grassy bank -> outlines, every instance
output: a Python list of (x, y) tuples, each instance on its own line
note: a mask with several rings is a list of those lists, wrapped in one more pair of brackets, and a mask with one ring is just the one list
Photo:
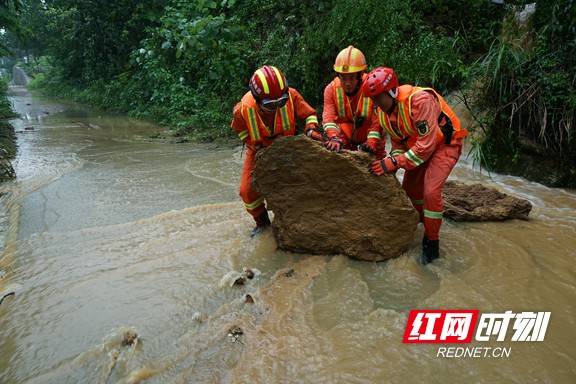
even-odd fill
[(7, 81), (4, 79), (0, 79), (0, 181), (6, 181), (14, 178), (15, 174), (10, 162), (15, 157), (17, 149), (15, 136), (13, 126), (9, 123), (9, 119), (13, 118), (17, 115), (11, 110), (11, 105), (7, 97)]
[(483, 116), (481, 123), (485, 135), (480, 147), (484, 166), (496, 171), (518, 175), (552, 186), (576, 188), (576, 134), (576, 3), (572, 0), (561, 0), (552, 2), (538, 2), (534, 15), (522, 21), (517, 14), (510, 14), (505, 21), (502, 33), (473, 68), (474, 94), (472, 103), (476, 113)]

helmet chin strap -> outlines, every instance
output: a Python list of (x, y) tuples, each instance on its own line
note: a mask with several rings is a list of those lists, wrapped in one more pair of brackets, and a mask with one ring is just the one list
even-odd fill
[(270, 109), (263, 107), (263, 105), (259, 103), (258, 104), (259, 108), (262, 112), (267, 113), (272, 113), (276, 111), (276, 109)]

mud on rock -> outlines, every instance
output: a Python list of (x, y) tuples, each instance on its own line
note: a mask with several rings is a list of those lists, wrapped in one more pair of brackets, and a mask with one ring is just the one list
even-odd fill
[(319, 254), (344, 254), (360, 260), (379, 261), (397, 257), (407, 250), (413, 238), (418, 221), (418, 216), (394, 175), (375, 177), (368, 172), (368, 166), (374, 157), (366, 153), (352, 152), (334, 153), (304, 136), (278, 138), (270, 147), (259, 151), (253, 176), (253, 182), (257, 190), (265, 196), (268, 208), (274, 212), (273, 229), (280, 248), (296, 252)]

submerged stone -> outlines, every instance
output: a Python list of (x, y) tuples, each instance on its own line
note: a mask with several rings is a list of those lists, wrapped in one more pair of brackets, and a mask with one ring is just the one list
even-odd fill
[(134, 345), (137, 341), (138, 337), (137, 333), (131, 330), (128, 330), (124, 332), (122, 341), (121, 345), (124, 346), (130, 346)]
[(444, 198), (445, 202), (444, 213), (444, 217), (457, 221), (502, 221), (512, 219), (521, 219), (526, 220), (532, 208), (532, 204), (527, 200), (514, 197), (498, 191), (495, 189), (479, 184), (473, 184), (469, 185), (454, 181), (449, 181), (445, 184), (444, 191)]

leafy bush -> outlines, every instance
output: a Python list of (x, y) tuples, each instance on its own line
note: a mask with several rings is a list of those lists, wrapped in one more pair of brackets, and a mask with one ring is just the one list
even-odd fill
[(8, 119), (16, 116), (15, 115), (11, 108), (11, 104), (7, 97), (7, 93), (8, 87), (7, 79), (0, 77), (0, 120)]
[[(245, 0), (151, 1), (151, 11), (156, 17), (144, 17), (144, 11), (136, 1), (124, 0), (112, 3), (108, 9), (70, 0), (57, 0), (44, 11), (36, 9), (38, 16), (47, 20), (44, 33), (51, 38), (47, 52), (52, 56), (49, 78), (36, 82), (36, 86), (57, 94), (72, 96), (78, 100), (156, 120), (177, 130), (178, 134), (188, 134), (197, 138), (232, 137), (228, 124), (232, 107), (246, 91), (249, 77), (256, 68), (265, 64), (277, 65), (285, 72), (291, 85), (299, 89), (312, 105), (321, 106), (323, 87), (333, 78), (332, 63), (340, 50), (351, 44), (363, 50), (371, 66), (384, 65), (395, 67), (399, 73), (401, 81), (432, 86), (444, 91), (458, 87), (464, 78), (471, 43), (462, 36), (488, 36), (497, 28), (487, 29), (483, 23), (491, 14), (479, 12), (477, 23), (469, 22), (462, 28), (452, 29), (430, 17), (429, 8), (418, 2), (364, 0), (360, 2), (352, 0)], [(466, 0), (467, 4), (477, 4), (479, 0)], [(131, 16), (126, 9), (135, 11)], [(133, 32), (135, 37), (125, 36)]]
[(543, 168), (539, 172), (534, 171), (534, 178), (555, 185), (576, 186), (576, 154), (573, 149), (575, 144), (576, 76), (574, 72), (576, 65), (576, 8), (571, 0), (536, 2), (536, 11), (531, 20), (532, 30), (517, 24), (513, 16), (509, 20), (508, 33), (494, 42), (488, 53), (478, 62), (474, 71), (479, 85), (476, 106), (486, 114), (485, 128), (486, 134), (481, 146), (484, 157), (482, 163), (489, 168), (527, 175), (528, 155), (540, 159), (531, 166)]

